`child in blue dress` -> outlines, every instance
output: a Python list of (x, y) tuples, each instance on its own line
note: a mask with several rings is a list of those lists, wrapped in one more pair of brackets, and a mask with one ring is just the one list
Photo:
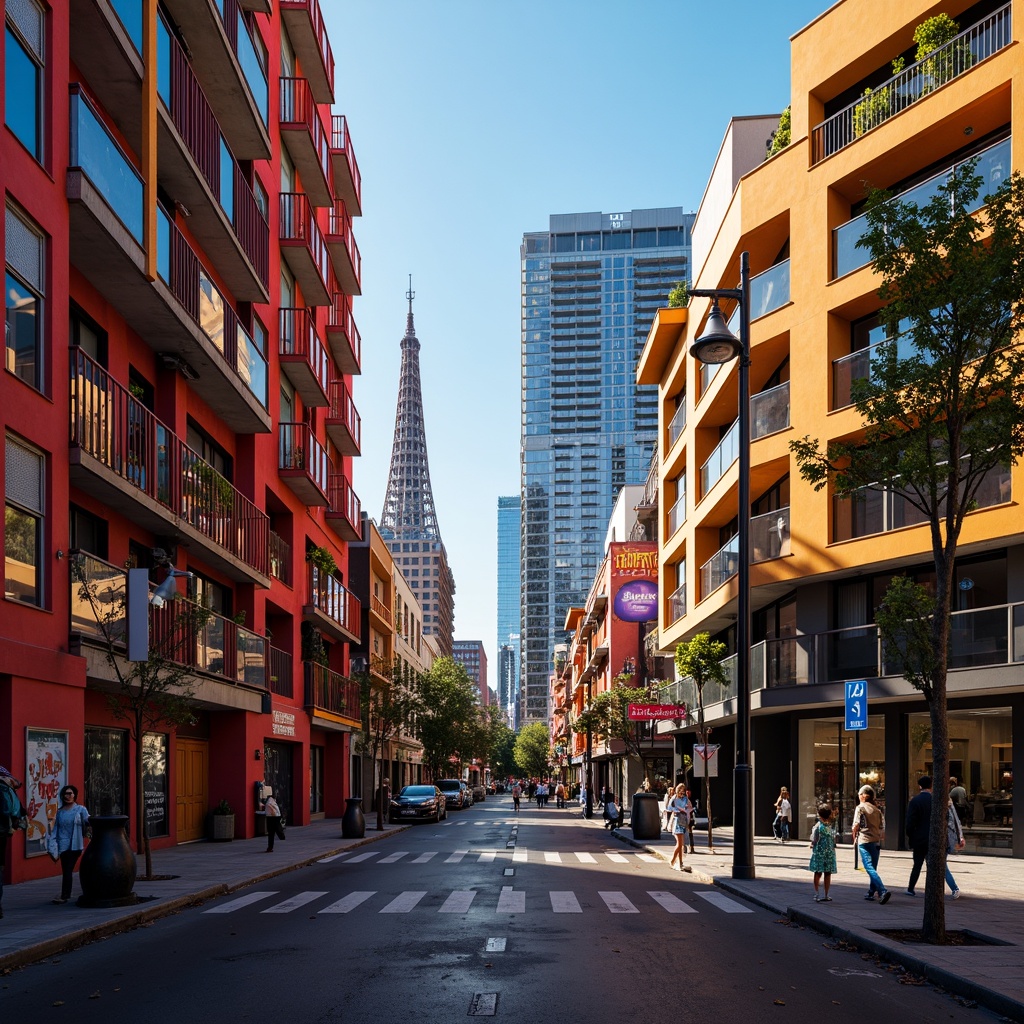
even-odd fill
[[(810, 843), (812, 851), (808, 868), (813, 872), (814, 896), (815, 902), (831, 902), (832, 898), (829, 894), (831, 875), (837, 870), (836, 857), (836, 829), (833, 823), (833, 810), (829, 804), (821, 804), (818, 809), (818, 818), (811, 832)], [(824, 875), (823, 895), (819, 895), (819, 885)]]

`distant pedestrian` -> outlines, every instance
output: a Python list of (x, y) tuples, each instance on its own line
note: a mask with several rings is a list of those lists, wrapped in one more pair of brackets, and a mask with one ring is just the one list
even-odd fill
[(675, 796), (675, 787), (669, 786), (666, 792), (662, 814), (663, 821), (662, 826), (664, 831), (672, 833), (673, 816), (674, 812), (670, 809)]
[(962, 895), (948, 864), (948, 856), (955, 854), (965, 847), (965, 839), (961, 823), (951, 798), (947, 807), (947, 860), (945, 870), (945, 879), (951, 890), (952, 899), (957, 899)]
[(26, 813), (16, 791), (23, 784), (4, 767), (0, 765), (0, 918), (3, 917), (2, 901), (3, 893), (3, 877), (6, 865), (6, 856), (10, 838), (21, 826), (21, 822)]
[(693, 870), (684, 866), (685, 845), (687, 825), (692, 811), (692, 805), (686, 794), (685, 786), (680, 784), (675, 787), (675, 792), (670, 803), (670, 808), (674, 815), (673, 834), (675, 845), (669, 866), (678, 866), (680, 871), (688, 871)]
[(66, 785), (61, 791), (62, 806), (57, 810), (49, 830), (48, 841), (55, 843), (62, 871), (62, 883), (60, 896), (51, 901), (55, 904), (63, 904), (68, 902), (72, 894), (74, 868), (84, 849), (84, 840), (90, 836), (88, 810), (82, 805), (77, 804), (78, 789), (72, 785)]
[(966, 790), (958, 781), (956, 777), (950, 777), (950, 796), (958, 817), (962, 825), (967, 824), (968, 808), (968, 795)]
[(914, 859), (906, 891), (909, 896), (916, 896), (915, 887), (926, 859), (929, 846), (930, 819), (932, 806), (932, 777), (925, 775), (918, 779), (919, 792), (909, 801), (905, 821), (905, 834)]
[(685, 793), (686, 797), (690, 804), (690, 812), (687, 821), (687, 833), (689, 838), (690, 854), (695, 853), (694, 836), (694, 829), (697, 810), (697, 804), (694, 800), (689, 789), (685, 789)]
[(515, 781), (512, 787), (512, 796), (514, 808), (514, 813), (518, 814), (520, 811), (520, 802), (522, 795), (522, 788), (519, 782)]
[(546, 801), (547, 789), (546, 785), (542, 782), (537, 787), (535, 793), (536, 801), (538, 809), (543, 808)]
[(852, 834), (860, 856), (861, 863), (868, 875), (870, 882), (868, 891), (864, 898), (870, 902), (878, 894), (880, 904), (887, 904), (892, 894), (885, 886), (877, 871), (877, 865), (884, 836), (884, 821), (881, 810), (875, 802), (875, 791), (871, 786), (865, 785), (858, 792), (860, 803), (854, 812)]
[(565, 808), (565, 798), (566, 792), (564, 783), (560, 780), (555, 787), (556, 807), (561, 808)]
[(788, 789), (783, 786), (775, 803), (776, 816), (773, 825), (773, 833), (776, 839), (786, 843), (789, 839), (789, 824), (791, 816), (791, 806)]
[(601, 789), (599, 798), (598, 802), (599, 806), (603, 807), (607, 802), (609, 798), (609, 792), (607, 786), (603, 785)]
[[(821, 804), (818, 808), (816, 822), (812, 829), (810, 840), (811, 854), (808, 868), (813, 872), (814, 896), (815, 902), (829, 902), (833, 900), (829, 894), (832, 873), (837, 871), (836, 854), (836, 831), (833, 824), (834, 814), (832, 807), (827, 804)], [(819, 883), (823, 880), (823, 895), (819, 895)]]
[(603, 816), (605, 820), (605, 828), (613, 830), (621, 824), (620, 817), (620, 811), (616, 804), (614, 793), (606, 790), (604, 794), (605, 798)]
[(268, 843), (266, 852), (273, 852), (274, 848), (275, 838), (285, 839), (281, 810), (278, 803), (272, 794), (266, 797), (264, 804), (266, 815), (266, 823)]

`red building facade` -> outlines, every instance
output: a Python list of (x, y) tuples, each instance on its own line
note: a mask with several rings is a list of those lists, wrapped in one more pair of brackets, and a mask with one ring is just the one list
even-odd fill
[[(48, 5), (22, 0), (6, 3), (4, 127), (0, 143), (0, 178), (5, 194), (6, 358), (0, 385), (0, 420), (3, 424), (5, 593), (0, 610), (0, 763), (24, 779), (32, 826), (12, 840), (7, 871), (12, 882), (51, 873), (40, 839), (62, 783), (74, 783), (92, 814), (136, 813), (135, 740), (110, 705), (118, 686), (99, 619), (123, 626), (128, 568), (147, 569), (152, 590), (176, 573), (177, 598), (147, 605), (153, 642), (193, 609), (172, 659), (186, 668), (195, 700), (188, 723), (151, 722), (143, 737), (145, 814), (154, 847), (204, 838), (210, 810), (225, 799), (235, 812), (235, 836), (251, 836), (257, 826), (257, 785), (270, 785), (292, 823), (343, 813), (345, 798), (358, 790), (350, 739), (360, 722), (358, 689), (349, 679), (349, 645), (360, 638), (360, 604), (348, 588), (348, 543), (359, 537), (360, 510), (351, 471), (360, 449), (360, 418), (351, 394), (362, 356), (352, 307), (362, 273), (351, 217), (361, 214), (361, 182), (345, 118), (332, 112), (334, 60), (317, 0), (118, 0)], [(127, 672), (119, 634), (113, 655)]]

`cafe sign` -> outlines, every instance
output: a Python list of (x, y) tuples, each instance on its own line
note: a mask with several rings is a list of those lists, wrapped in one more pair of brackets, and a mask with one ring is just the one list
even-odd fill
[(676, 719), (687, 719), (688, 711), (685, 705), (663, 704), (628, 704), (628, 719), (632, 721), (650, 721)]

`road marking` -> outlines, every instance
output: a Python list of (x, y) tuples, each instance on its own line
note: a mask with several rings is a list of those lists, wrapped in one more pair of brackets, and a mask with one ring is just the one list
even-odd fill
[(515, 869), (511, 867), (506, 867), (503, 872), (504, 876), (514, 876), (515, 872)]
[(608, 892), (600, 891), (599, 895), (605, 903), (611, 913), (639, 913), (639, 911), (631, 901), (621, 892)]
[(357, 907), (375, 894), (375, 891), (355, 891), (319, 911), (320, 914), (339, 914), (348, 913)]
[(615, 863), (628, 863), (627, 857), (618, 853), (609, 852), (606, 855), (608, 859)]
[(382, 858), (378, 863), (381, 864), (389, 864), (397, 862), (408, 855), (408, 851), (399, 851)]
[(253, 892), (207, 910), (202, 912), (206, 914), (227, 914), (246, 907), (265, 899), (278, 894), (278, 891), (265, 891), (261, 892)]
[(443, 905), (439, 909), (438, 913), (465, 913), (469, 911), (476, 894), (476, 892), (471, 890), (461, 890), (459, 891), (453, 891), (448, 897)]
[(482, 863), (493, 862), (495, 859), (497, 851), (490, 850), (492, 851), (481, 851), (478, 858), (478, 862)]
[(260, 912), (266, 914), (284, 914), (289, 913), (323, 896), (327, 895), (327, 891), (306, 891), (298, 894), (282, 902)]
[(456, 849), (443, 863), (459, 863), (465, 855), (469, 853), (469, 849)]
[(574, 893), (570, 891), (551, 891), (550, 895), (552, 911), (555, 913), (582, 913), (582, 909)]
[(753, 913), (752, 909), (743, 905), (719, 892), (713, 892), (696, 891), (696, 895), (706, 900), (719, 909), (726, 913)]
[(861, 976), (872, 978), (880, 978), (884, 976), (872, 971), (841, 968), (831, 968), (827, 971), (834, 976), (839, 977)]
[(503, 937), (496, 937), (487, 939), (485, 947), (485, 952), (504, 952), (506, 949), (507, 939)]
[(317, 862), (323, 864), (330, 863), (339, 859), (346, 856), (348, 852), (342, 852), (321, 859)]
[(407, 913), (414, 909), (421, 899), (426, 895), (426, 891), (405, 891), (381, 909), (380, 913)]
[(379, 851), (373, 851), (356, 855), (346, 862), (346, 864), (350, 864), (362, 862), (376, 856)]
[(654, 855), (646, 853), (637, 854), (638, 859), (647, 863), (663, 863), (662, 859)]
[(496, 910), (497, 913), (525, 913), (525, 898), (526, 894), (524, 890), (514, 891), (511, 887), (502, 887)]
[(480, 827), (487, 826), (489, 823), (486, 821), (478, 821), (474, 822), (475, 827)]
[(648, 895), (653, 899), (668, 912), (674, 914), (697, 913), (696, 909), (683, 901), (673, 894), (668, 892), (660, 891), (649, 891)]
[(427, 862), (437, 855), (437, 851), (423, 853), (414, 858), (410, 863), (417, 864), (425, 863)]
[(556, 852), (545, 852), (545, 861), (548, 863), (561, 863), (561, 858), (560, 853)]
[(587, 863), (592, 864), (597, 863), (596, 859), (592, 854), (585, 852), (577, 852), (575, 855), (581, 863)]
[(513, 854), (513, 863), (527, 863), (527, 850), (525, 847), (522, 849), (516, 849)]

